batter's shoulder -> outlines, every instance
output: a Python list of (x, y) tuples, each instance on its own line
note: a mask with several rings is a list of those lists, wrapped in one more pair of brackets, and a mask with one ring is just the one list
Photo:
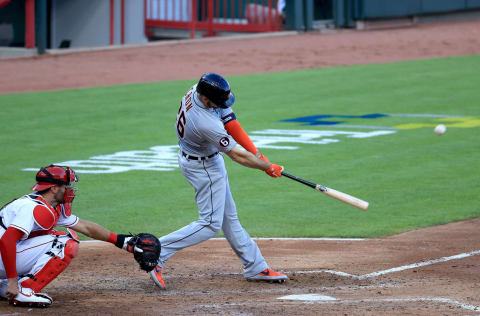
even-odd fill
[(214, 118), (198, 121), (196, 125), (198, 131), (202, 133), (203, 132), (208, 132), (216, 130), (224, 130), (223, 124), (221, 120), (217, 117)]

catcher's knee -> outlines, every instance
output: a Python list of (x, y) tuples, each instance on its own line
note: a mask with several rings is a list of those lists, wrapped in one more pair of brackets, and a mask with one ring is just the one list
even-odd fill
[(64, 260), (67, 264), (68, 265), (71, 261), (74, 258), (78, 255), (79, 247), (79, 243), (76, 241), (72, 239), (70, 239), (66, 242), (64, 250), (64, 255), (63, 262)]
[(43, 258), (39, 258), (39, 262), (47, 260), (45, 264), (38, 271), (33, 274), (29, 274), (21, 283), (21, 287), (31, 288), (34, 292), (38, 292), (46, 286), (67, 268), (73, 258), (74, 258), (78, 255), (79, 245), (78, 241), (69, 238), (63, 245), (63, 257), (56, 255), (51, 251), (46, 253)]

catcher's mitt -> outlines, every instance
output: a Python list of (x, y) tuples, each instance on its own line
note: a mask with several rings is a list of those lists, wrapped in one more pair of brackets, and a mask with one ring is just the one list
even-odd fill
[(141, 269), (148, 272), (152, 271), (158, 263), (158, 260), (160, 255), (161, 247), (159, 239), (155, 236), (151, 234), (147, 233), (141, 233), (134, 236), (128, 240), (127, 244), (133, 248), (133, 252), (135, 260), (139, 263)]

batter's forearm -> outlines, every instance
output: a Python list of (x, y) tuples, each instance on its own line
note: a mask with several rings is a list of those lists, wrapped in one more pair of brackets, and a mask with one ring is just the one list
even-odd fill
[(247, 167), (256, 169), (264, 171), (268, 169), (269, 168), (271, 164), (265, 162), (259, 159), (254, 155), (249, 152), (246, 153), (248, 153), (248, 157), (243, 157), (242, 161), (236, 161), (239, 163)]
[(247, 167), (257, 169), (264, 171), (268, 169), (271, 165), (271, 163), (268, 163), (256, 157), (256, 156), (249, 152), (242, 150), (237, 147), (234, 147), (231, 151), (226, 154), (231, 158), (231, 159), (240, 164)]

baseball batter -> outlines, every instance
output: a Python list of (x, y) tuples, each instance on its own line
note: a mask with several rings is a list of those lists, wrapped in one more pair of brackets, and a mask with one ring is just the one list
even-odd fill
[[(94, 239), (110, 242), (132, 253), (134, 249), (127, 244), (131, 236), (114, 234), (98, 224), (78, 218), (71, 211), (72, 203), (75, 197), (75, 190), (73, 186), (78, 180), (74, 171), (68, 167), (51, 165), (40, 169), (36, 176), (37, 183), (31, 188), (35, 193), (26, 195), (12, 201), (0, 209), (0, 298), (8, 299), (11, 304), (18, 306), (46, 307), (52, 304), (53, 300), (46, 294), (39, 292), (62, 272), (77, 255), (79, 246), (78, 236), (75, 232), (79, 232)], [(54, 231), (56, 226), (66, 227), (68, 232)]]
[[(259, 152), (236, 119), (234, 112), (230, 108), (236, 100), (228, 82), (221, 74), (209, 73), (202, 76), (197, 85), (193, 86), (182, 99), (175, 124), (175, 128), (179, 141), (178, 161), (183, 175), (194, 188), (199, 214), (198, 220), (178, 230), (160, 238), (161, 252), (158, 266), (150, 273), (151, 279), (162, 289), (166, 289), (162, 274), (162, 268), (169, 258), (178, 251), (216, 236), (221, 229), (232, 248), (243, 264), (245, 279), (250, 280), (284, 282), (288, 277), (269, 268), (258, 247), (239, 222), (235, 204), (230, 191), (227, 173), (225, 167), (223, 153), (239, 164), (264, 171), (270, 176), (275, 178), (281, 176), (282, 166), (270, 163), (268, 159)], [(236, 144), (239, 143), (246, 151)]]

